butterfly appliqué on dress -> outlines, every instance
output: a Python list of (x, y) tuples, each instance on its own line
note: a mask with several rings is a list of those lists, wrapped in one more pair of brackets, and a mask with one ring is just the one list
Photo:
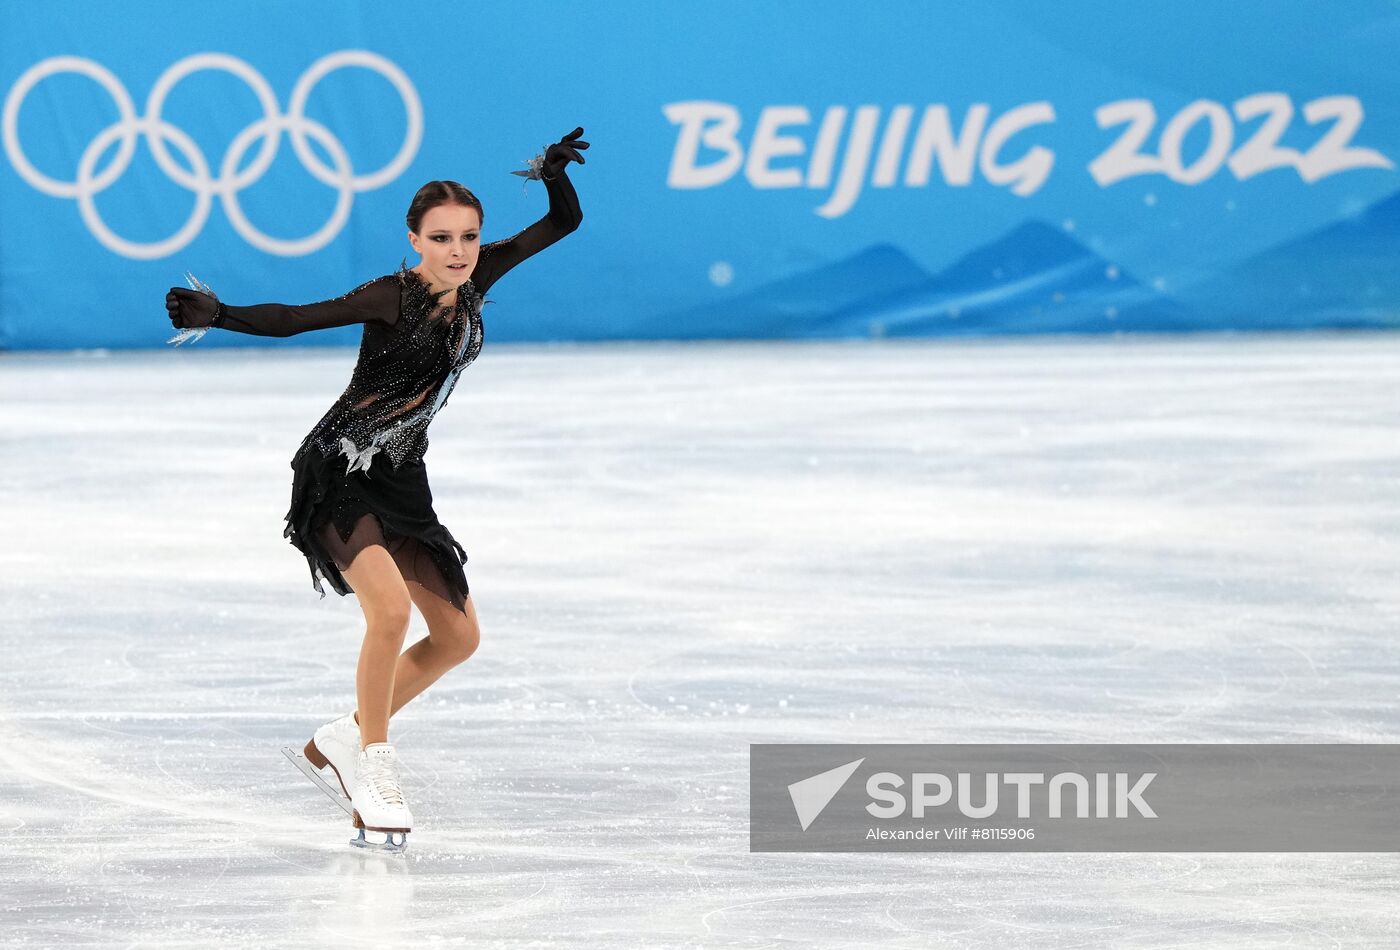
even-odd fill
[(352, 440), (346, 437), (341, 437), (340, 442), (342, 452), (349, 460), (346, 471), (347, 475), (358, 470), (368, 471), (374, 454), (380, 451), (380, 447), (376, 444), (377, 438), (363, 449), (357, 448)]

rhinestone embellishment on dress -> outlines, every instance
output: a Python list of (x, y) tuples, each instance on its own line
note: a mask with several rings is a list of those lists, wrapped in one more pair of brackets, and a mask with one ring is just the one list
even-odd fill
[(345, 473), (364, 472), (367, 476), (381, 455), (396, 469), (407, 461), (420, 461), (426, 448), (426, 428), (448, 399), (462, 371), (479, 355), (483, 338), (481, 311), (483, 300), (471, 279), (458, 286), (456, 304), (443, 309), (438, 300), (453, 288), (431, 293), (425, 280), (402, 261), (397, 274), (380, 280), (396, 280), (400, 295), (398, 321), (392, 325), (367, 323), (358, 362), (347, 390), (305, 440), (326, 456), (337, 455), (347, 460)]

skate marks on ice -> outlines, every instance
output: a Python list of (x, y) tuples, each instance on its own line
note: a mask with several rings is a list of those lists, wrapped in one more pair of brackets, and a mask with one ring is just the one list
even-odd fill
[[(40, 945), (112, 933), (146, 945), (406, 942), (615, 946), (1314, 946), (1385, 945), (1396, 928), (1397, 861), (1386, 855), (752, 855), (747, 852), (747, 744), (770, 741), (1392, 741), (1396, 734), (1396, 468), (1393, 411), (1400, 347), (1376, 338), (995, 345), (504, 349), (480, 367), (468, 412), (442, 417), (430, 460), (439, 512), (467, 547), (485, 635), (479, 655), (408, 709), (399, 728), (407, 790), (424, 823), (401, 865), (349, 851), (350, 824), (278, 758), (348, 698), (361, 619), (353, 600), (316, 602), (301, 562), (279, 536), (287, 456), (347, 373), (353, 354), (262, 353), (148, 363), (137, 353), (99, 359), (2, 360), (0, 428), (10, 436), (3, 490), (12, 534), (28, 544), (0, 554), (13, 582), (0, 590), (0, 647), (23, 660), (0, 668), (1, 756), (25, 764), (0, 776), (1, 827), (16, 826), (0, 876), (19, 934)], [(168, 419), (169, 392), (186, 393), (189, 419)], [(77, 584), (101, 609), (76, 603)]]
[(26, 737), (15, 722), (0, 715), (0, 754), (10, 765), (11, 772), (55, 793), (66, 792), (74, 796), (113, 803), (149, 819), (153, 816), (197, 822), (205, 826), (227, 825), (284, 834), (305, 831), (305, 822), (252, 807), (234, 791), (212, 787), (184, 789), (127, 771), (111, 770), (78, 746), (64, 746), (49, 738)]

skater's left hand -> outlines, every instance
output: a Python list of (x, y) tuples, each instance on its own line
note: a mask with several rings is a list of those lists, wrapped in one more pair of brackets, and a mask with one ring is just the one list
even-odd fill
[(578, 150), (587, 150), (589, 143), (578, 138), (583, 134), (583, 127), (576, 127), (573, 131), (564, 136), (560, 141), (548, 146), (544, 156), (543, 173), (545, 177), (552, 178), (561, 172), (571, 160), (584, 165), (585, 160)]

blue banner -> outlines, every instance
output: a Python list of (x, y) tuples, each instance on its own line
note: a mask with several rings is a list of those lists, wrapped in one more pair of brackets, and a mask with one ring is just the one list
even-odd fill
[[(403, 216), (417, 187), (436, 177), (461, 181), (484, 201), (483, 242), (509, 236), (545, 213), (542, 186), (509, 174), (576, 125), (591, 144), (586, 164), (569, 166), (586, 218), (579, 230), (508, 275), (489, 294), (487, 341), (902, 336), (1400, 326), (1400, 89), (1392, 79), (1400, 48), (1400, 14), (1390, 2), (1183, 4), (1148, 7), (1093, 3), (710, 3), (687, 5), (597, 2), (451, 7), (356, 3), (138, 4), (120, 8), (89, 2), (9, 8), (0, 41), (4, 157), (0, 162), (0, 348), (159, 347), (171, 333), (162, 297), (190, 271), (231, 304), (321, 301), (415, 260)], [(275, 341), (215, 331), (199, 346), (357, 342), (352, 326)]]

